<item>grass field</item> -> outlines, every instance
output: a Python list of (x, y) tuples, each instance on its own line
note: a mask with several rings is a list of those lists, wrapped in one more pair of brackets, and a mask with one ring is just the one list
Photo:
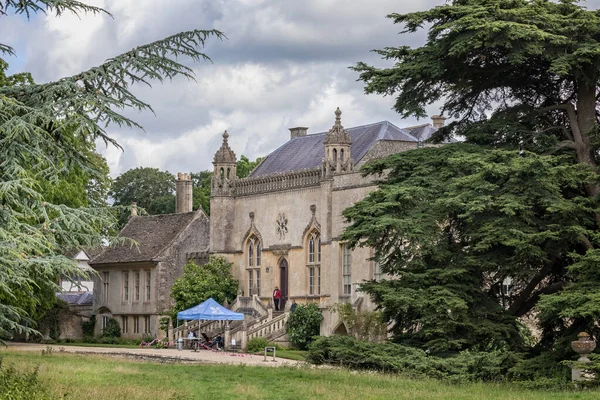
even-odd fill
[(395, 399), (572, 399), (600, 399), (600, 391), (565, 392), (549, 391), (532, 391), (508, 385), (490, 384), (450, 385), (435, 381), (413, 380), (397, 377), (372, 374), (361, 374), (340, 370), (304, 367), (300, 368), (281, 368), (185, 364), (162, 364), (93, 355), (78, 355), (58, 353), (43, 356), (38, 353), (1, 350), (0, 354), (6, 363), (12, 364), (19, 369), (32, 369), (39, 365), (39, 378), (59, 396), (74, 399), (292, 399), (338, 399), (342, 400)]

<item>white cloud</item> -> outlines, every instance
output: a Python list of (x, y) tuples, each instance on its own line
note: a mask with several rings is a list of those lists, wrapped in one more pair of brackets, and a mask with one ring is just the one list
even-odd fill
[(215, 62), (192, 65), (197, 75), (196, 83), (182, 78), (150, 87), (136, 86), (133, 93), (152, 105), (157, 114), (126, 112), (145, 127), (146, 132), (109, 127), (109, 132), (126, 150), (99, 147), (107, 158), (113, 176), (138, 166), (151, 166), (175, 172), (210, 169), (213, 155), (220, 145), (223, 130), (228, 129), (232, 147), (238, 156), (243, 154), (251, 158), (265, 155), (289, 139), (289, 126), (310, 126), (309, 133), (325, 131), (333, 124), (335, 107), (343, 110), (342, 121), (346, 127), (388, 120), (401, 126), (415, 124), (415, 120), (403, 121), (392, 111), (393, 97), (364, 96), (362, 83), (355, 81), (358, 76), (347, 68), (358, 60), (377, 61), (378, 57), (368, 50), (422, 40), (423, 36), (398, 37), (399, 28), (384, 16), (393, 12), (408, 12), (442, 4), (444, 0), (415, 0), (409, 3), (386, 0), (308, 0), (300, 2), (272, 0), (178, 0), (172, 3), (161, 0), (87, 0), (91, 4), (106, 7), (115, 17), (93, 15), (52, 17), (38, 16), (27, 24), (21, 19), (2, 19), (10, 22), (0, 27), (0, 36), (13, 41), (22, 58), (12, 64), (32, 72), (37, 81), (47, 81), (74, 74), (139, 45), (154, 41), (182, 30), (215, 28), (224, 31), (229, 39), (225, 41), (210, 39), (205, 50)]

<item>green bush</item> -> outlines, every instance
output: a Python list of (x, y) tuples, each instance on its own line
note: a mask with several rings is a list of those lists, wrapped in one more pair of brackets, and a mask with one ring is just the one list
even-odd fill
[(27, 400), (34, 399), (45, 400), (54, 399), (47, 390), (38, 380), (37, 370), (23, 372), (17, 370), (11, 365), (7, 366), (3, 364), (2, 357), (0, 357), (0, 400)]
[(251, 339), (249, 339), (247, 344), (246, 351), (249, 353), (256, 353), (262, 351), (264, 351), (264, 347), (268, 346), (268, 341), (266, 338), (260, 337), (256, 337)]
[(269, 347), (275, 347), (279, 351), (279, 346), (273, 342), (269, 342), (266, 338), (258, 337), (249, 340), (247, 344), (246, 351), (250, 353), (264, 352), (264, 348), (268, 346)]
[(94, 333), (96, 322), (96, 315), (93, 314), (88, 321), (83, 321), (81, 324), (84, 338), (92, 338), (94, 337)]
[(320, 331), (320, 325), (323, 319), (323, 316), (318, 307), (312, 303), (304, 305), (298, 305), (294, 311), (290, 315), (286, 325), (286, 329), (290, 342), (302, 349), (306, 349), (310, 343), (314, 340), (314, 337), (319, 335)]
[(331, 337), (319, 337), (311, 344), (306, 358), (310, 363), (337, 365), (360, 370), (373, 370), (391, 373), (400, 373), (404, 375), (421, 378), (432, 378), (448, 380), (454, 382), (487, 381), (498, 381), (505, 380), (509, 373), (510, 368), (517, 364), (518, 358), (515, 353), (505, 352), (463, 352), (447, 358), (429, 356), (422, 350), (389, 342), (379, 343), (358, 340), (348, 336), (333, 336)]
[(104, 338), (120, 338), (121, 334), (121, 328), (119, 323), (116, 319), (112, 318), (110, 318), (107, 323), (106, 327), (103, 329), (102, 336)]

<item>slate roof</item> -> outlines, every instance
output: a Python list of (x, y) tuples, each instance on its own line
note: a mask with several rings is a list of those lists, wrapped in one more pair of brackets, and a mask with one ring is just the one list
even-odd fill
[(57, 293), (57, 297), (61, 300), (65, 301), (70, 305), (93, 305), (93, 293), (91, 292), (72, 293), (66, 292), (68, 293)]
[[(267, 156), (252, 172), (249, 176), (254, 177), (311, 168), (316, 168), (321, 165), (324, 152), (324, 144), (327, 132), (323, 132), (300, 137), (293, 138)], [(424, 125), (402, 129), (386, 121), (346, 129), (352, 141), (352, 157), (356, 165), (376, 142), (382, 140), (414, 142), (427, 140), (436, 129), (429, 125)]]
[(138, 245), (132, 247), (130, 242), (118, 245), (108, 247), (96, 257), (88, 263), (91, 265), (129, 262), (155, 261), (165, 248), (169, 246), (179, 233), (184, 230), (193, 219), (195, 212), (187, 212), (189, 213), (170, 214), (150, 216), (132, 216), (118, 236), (135, 240)]

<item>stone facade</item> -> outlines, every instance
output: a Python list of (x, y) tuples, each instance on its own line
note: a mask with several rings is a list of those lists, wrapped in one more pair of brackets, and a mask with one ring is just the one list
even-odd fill
[(156, 216), (132, 217), (120, 234), (139, 243), (139, 249), (129, 243), (107, 249), (90, 263), (98, 273), (95, 278), (93, 311), (97, 316), (96, 334), (100, 335), (109, 317), (115, 318), (121, 326), (123, 338), (161, 337), (165, 335), (159, 328), (159, 319), (172, 307), (171, 288), (175, 280), (182, 275), (184, 266), (191, 258), (201, 263), (206, 262), (208, 256), (209, 240), (209, 220), (202, 210), (194, 212)]
[[(356, 289), (361, 282), (379, 277), (376, 265), (370, 260), (372, 249), (358, 248), (350, 251), (340, 237), (346, 224), (342, 215), (343, 210), (362, 199), (371, 191), (376, 189), (375, 178), (362, 176), (356, 169), (366, 162), (395, 153), (422, 147), (424, 139), (413, 136), (406, 130), (391, 131), (390, 123), (380, 123), (380, 127), (367, 126), (349, 129), (356, 141), (356, 149), (350, 134), (341, 125), (341, 113), (338, 108), (333, 128), (320, 139), (306, 134), (306, 128), (291, 128), (290, 150), (283, 146), (267, 157), (247, 179), (236, 179), (234, 174), (227, 177), (216, 172), (228, 169), (233, 162), (225, 133), (223, 147), (217, 151), (214, 161), (215, 177), (211, 199), (211, 253), (225, 256), (233, 265), (233, 274), (240, 282), (240, 289), (246, 296), (257, 294), (266, 305), (272, 302), (272, 292), (276, 286), (282, 290), (284, 307), (288, 308), (293, 298), (300, 304), (310, 302), (318, 304), (325, 316), (320, 334), (344, 333), (345, 329), (337, 315), (329, 310), (335, 303), (348, 302), (370, 309), (374, 305)], [(306, 158), (317, 158), (314, 153), (303, 153), (303, 160), (293, 161), (303, 150), (303, 143), (314, 148), (316, 139), (321, 141), (321, 163), (310, 168), (294, 169), (293, 163), (303, 167), (307, 166)], [(374, 134), (381, 138), (364, 137)], [(421, 133), (426, 126), (417, 127)]]

